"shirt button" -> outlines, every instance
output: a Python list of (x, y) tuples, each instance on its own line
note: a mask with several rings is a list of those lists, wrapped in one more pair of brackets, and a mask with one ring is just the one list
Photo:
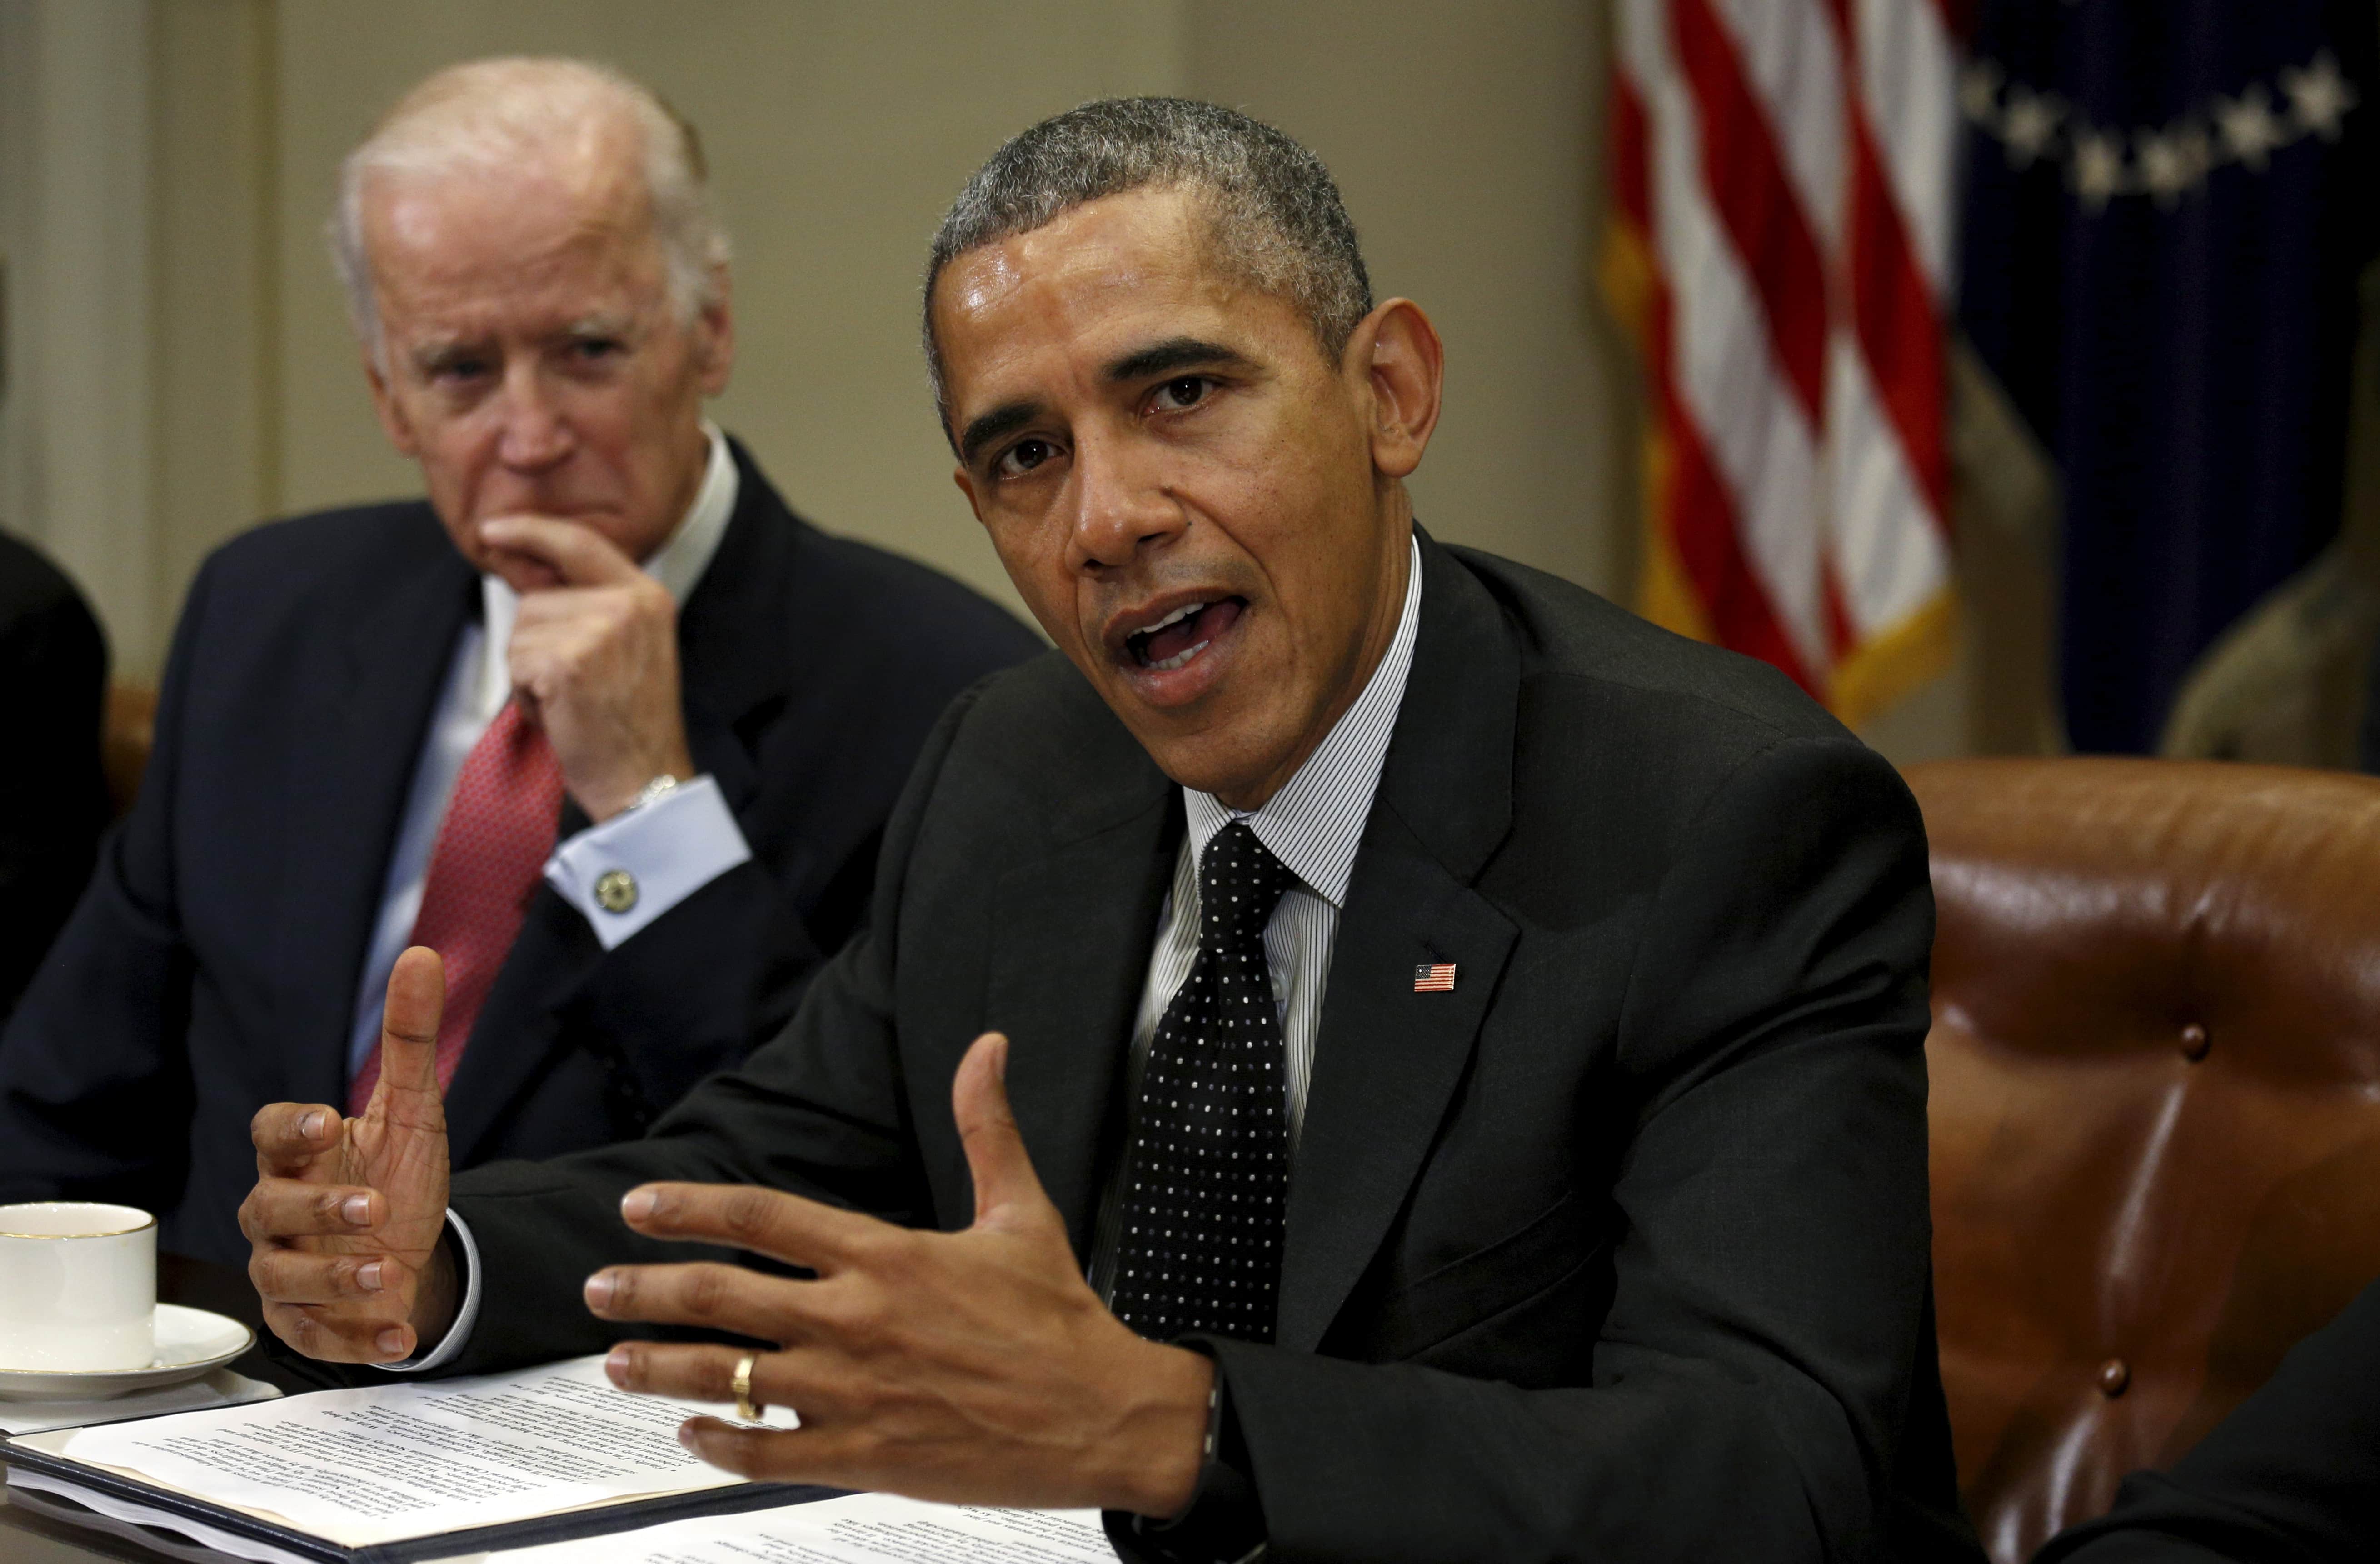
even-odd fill
[(638, 899), (638, 887), (633, 875), (625, 869), (613, 868), (601, 874), (595, 883), (595, 897), (604, 910), (615, 914), (624, 914), (633, 909)]

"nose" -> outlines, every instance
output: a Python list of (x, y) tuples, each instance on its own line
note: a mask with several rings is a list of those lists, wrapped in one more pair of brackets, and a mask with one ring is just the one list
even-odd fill
[(500, 394), (498, 458), (505, 467), (523, 471), (540, 471), (556, 466), (575, 450), (575, 433), (534, 361), (523, 361), (508, 365)]
[(1159, 459), (1136, 442), (1094, 434), (1077, 437), (1073, 478), (1075, 512), (1068, 542), (1068, 564), (1074, 570), (1128, 567), (1138, 555), (1160, 549), (1186, 527), (1183, 508), (1168, 486)]

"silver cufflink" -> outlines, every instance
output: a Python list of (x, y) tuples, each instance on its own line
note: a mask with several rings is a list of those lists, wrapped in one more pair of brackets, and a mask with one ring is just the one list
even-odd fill
[(594, 890), (597, 902), (605, 910), (613, 914), (625, 914), (635, 906), (638, 899), (638, 887), (633, 875), (625, 869), (614, 868), (605, 872), (596, 879)]

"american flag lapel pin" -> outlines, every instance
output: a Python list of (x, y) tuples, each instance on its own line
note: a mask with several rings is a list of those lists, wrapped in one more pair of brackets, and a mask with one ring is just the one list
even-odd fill
[(1415, 968), (1413, 988), (1415, 993), (1451, 992), (1454, 990), (1457, 973), (1456, 963), (1417, 964)]

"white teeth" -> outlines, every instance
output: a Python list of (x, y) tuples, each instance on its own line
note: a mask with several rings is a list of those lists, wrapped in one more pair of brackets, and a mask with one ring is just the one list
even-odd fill
[(1208, 604), (1203, 601), (1185, 604), (1166, 615), (1162, 619), (1132, 633), (1137, 635), (1150, 635), (1203, 610)]
[(1169, 671), (1182, 667), (1211, 645), (1211, 641), (1202, 641), (1164, 661), (1151, 662), (1147, 665), (1153, 670)]

